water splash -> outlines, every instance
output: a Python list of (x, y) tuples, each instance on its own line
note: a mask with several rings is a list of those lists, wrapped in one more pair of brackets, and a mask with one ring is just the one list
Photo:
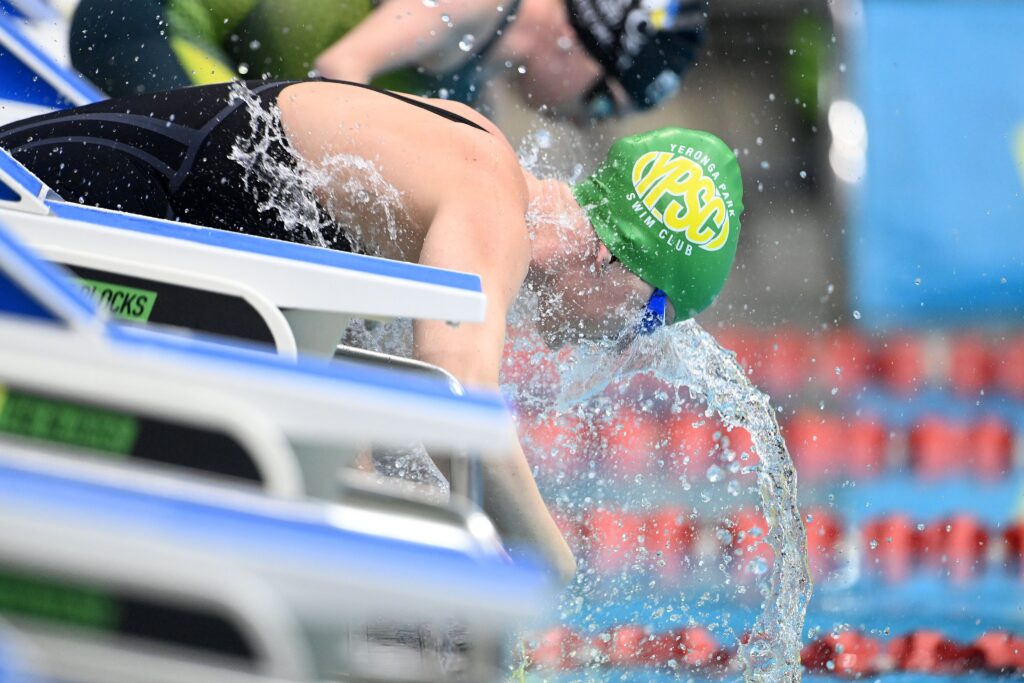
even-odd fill
[[(276, 106), (264, 107), (258, 96), (243, 83), (236, 83), (231, 86), (229, 101), (233, 104), (239, 101), (248, 111), (250, 128), (249, 135), (238, 137), (228, 158), (240, 165), (244, 171), (241, 176), (245, 191), (256, 199), (259, 212), (280, 221), (293, 240), (329, 247), (327, 236), (335, 229), (317, 202), (316, 193), (320, 183), (290, 151), (290, 146), (281, 126), (279, 111)], [(282, 148), (290, 153), (283, 155), (279, 152)]]
[(768, 397), (752, 385), (733, 354), (725, 350), (693, 319), (661, 329), (654, 334), (640, 337), (621, 353), (611, 353), (600, 345), (582, 345), (567, 362), (559, 364), (561, 389), (556, 399), (562, 411), (596, 396), (611, 383), (639, 374), (651, 374), (676, 387), (685, 386), (691, 396), (707, 405), (707, 415), (716, 414), (727, 427), (746, 429), (761, 463), (756, 469), (759, 498), (768, 523), (766, 539), (775, 552), (775, 563), (764, 590), (762, 609), (739, 652), (745, 680), (762, 682), (799, 681), (802, 673), (800, 663), (801, 633), (812, 588), (807, 560), (805, 527), (797, 505), (796, 473)]
[(249, 115), (250, 134), (238, 137), (228, 158), (242, 166), (242, 181), (246, 191), (256, 199), (258, 211), (281, 223), (292, 240), (324, 247), (334, 247), (343, 239), (355, 251), (392, 258), (406, 258), (409, 245), (399, 238), (404, 224), (409, 221), (401, 193), (387, 181), (370, 160), (353, 154), (330, 155), (314, 164), (295, 153), (282, 127), (279, 108), (274, 104), (265, 104), (245, 83), (233, 83), (229, 101), (242, 103)]

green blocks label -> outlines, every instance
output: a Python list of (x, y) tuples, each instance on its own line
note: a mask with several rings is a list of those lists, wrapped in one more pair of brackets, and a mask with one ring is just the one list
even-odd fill
[(148, 321), (157, 298), (157, 293), (153, 291), (129, 287), (101, 281), (82, 278), (76, 278), (86, 292), (96, 300), (110, 310), (111, 314), (119, 318), (133, 321), (144, 322)]
[(33, 617), (66, 624), (102, 630), (110, 630), (115, 626), (118, 616), (117, 604), (108, 596), (100, 591), (73, 585), (67, 585), (53, 581), (0, 571), (0, 612)]
[(84, 406), (37, 396), (0, 386), (0, 432), (23, 437), (87, 448), (115, 455), (129, 455), (134, 447), (140, 427), (136, 418), (106, 410)]

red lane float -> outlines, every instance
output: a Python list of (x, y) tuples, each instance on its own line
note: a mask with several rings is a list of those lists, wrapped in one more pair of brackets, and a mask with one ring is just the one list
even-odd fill
[(874, 354), (876, 373), (889, 389), (900, 394), (909, 394), (918, 389), (924, 382), (926, 370), (925, 363), (925, 345), (923, 339), (909, 335), (895, 335), (881, 342), (881, 347), (877, 347)]
[(987, 340), (978, 334), (963, 334), (949, 341), (949, 363), (948, 374), (951, 387), (955, 392), (966, 395), (977, 395), (986, 388), (994, 384), (996, 366)]
[(945, 570), (955, 583), (964, 583), (976, 577), (985, 569), (989, 537), (988, 533), (977, 520), (968, 515), (959, 515), (927, 525), (917, 533), (917, 550), (922, 566), (937, 570)]
[(960, 470), (969, 450), (968, 432), (965, 426), (938, 416), (926, 416), (915, 425), (910, 434), (910, 461), (915, 473), (927, 479), (935, 479), (951, 476)]
[(1007, 476), (1012, 468), (1014, 441), (1012, 429), (1002, 420), (993, 416), (989, 416), (971, 425), (969, 436), (969, 452), (966, 462), (968, 469), (973, 475), (988, 481), (996, 481)]
[(629, 477), (651, 471), (652, 460), (660, 457), (665, 458), (669, 453), (664, 446), (668, 441), (663, 434), (663, 429), (658, 419), (650, 413), (628, 410), (621, 410), (612, 420), (601, 425), (598, 430), (601, 444), (605, 452), (604, 470), (621, 477)]
[(645, 526), (645, 518), (642, 514), (599, 508), (590, 512), (589, 532), (591, 539), (591, 551), (592, 565), (598, 572), (606, 574), (618, 573), (637, 564)]
[(770, 394), (782, 396), (800, 391), (806, 386), (810, 370), (807, 366), (808, 350), (808, 336), (802, 332), (791, 330), (774, 330), (766, 334), (759, 360), (753, 364), (753, 378), (758, 385), (764, 387)]
[(838, 478), (843, 473), (843, 425), (837, 417), (816, 412), (804, 411), (796, 414), (788, 422), (784, 434), (800, 477), (805, 481), (813, 482)]
[[(937, 630), (922, 629), (893, 637), (886, 642), (868, 633), (853, 630), (827, 634), (806, 644), (801, 653), (802, 664), (809, 672), (859, 678), (894, 672), (955, 675), (982, 671), (1004, 675), (1024, 672), (1024, 638), (1004, 631), (987, 631), (968, 643), (956, 642)], [(552, 628), (526, 643), (527, 663), (533, 668), (563, 671), (589, 667), (690, 669), (719, 674), (735, 661), (734, 649), (725, 647), (708, 630), (701, 627), (689, 627), (658, 633), (642, 625), (625, 624), (588, 638), (564, 626)]]
[(881, 651), (881, 644), (876, 639), (855, 631), (845, 631), (840, 633), (829, 634), (814, 641), (805, 646), (802, 652), (802, 664), (811, 671), (821, 673), (833, 673), (854, 677), (868, 676), (879, 672), (879, 655)]
[(893, 662), (893, 667), (898, 670), (937, 674), (953, 674), (983, 669), (985, 660), (984, 653), (974, 644), (961, 645), (948, 639), (939, 631), (921, 630), (892, 639), (889, 644), (888, 653)]
[(1019, 522), (1007, 528), (1003, 535), (1004, 547), (1004, 565), (1012, 571), (1016, 571), (1021, 578), (1024, 578), (1024, 522)]
[[(712, 464), (723, 468), (728, 478), (752, 480), (752, 466), (758, 462), (749, 434), (743, 429), (726, 430), (718, 421), (691, 412), (661, 418), (652, 413), (624, 410), (599, 427), (570, 415), (542, 419), (524, 414), (521, 430), (529, 459), (544, 477), (576, 476), (592, 467), (589, 461), (594, 460), (602, 473), (628, 483), (637, 475), (671, 472), (692, 480), (702, 476)], [(802, 482), (809, 483), (847, 478), (866, 480), (884, 473), (891, 462), (903, 462), (903, 453), (895, 452), (898, 445), (907, 444), (906, 460), (915, 474), (928, 480), (965, 475), (987, 481), (1003, 480), (1014, 468), (1015, 434), (1008, 422), (991, 414), (968, 423), (928, 414), (910, 427), (907, 435), (891, 434), (885, 423), (871, 416), (855, 417), (847, 424), (839, 416), (815, 411), (799, 411), (782, 427)]]
[(808, 512), (806, 524), (808, 558), (813, 580), (819, 580), (826, 577), (839, 566), (843, 531), (841, 522), (826, 509), (816, 508)]
[(668, 580), (678, 579), (687, 570), (687, 560), (694, 556), (698, 530), (696, 523), (680, 508), (665, 508), (649, 516), (644, 527), (644, 546), (652, 563), (658, 568), (661, 575)]
[[(845, 523), (828, 508), (808, 508), (805, 520), (810, 568), (815, 580), (827, 580), (830, 574), (859, 556), (866, 574), (878, 576), (886, 583), (894, 584), (908, 580), (915, 571), (938, 575), (960, 584), (978, 579), (993, 561), (1024, 578), (1024, 522), (1015, 524), (1000, 533), (988, 529), (971, 514), (961, 514), (917, 524), (906, 514), (893, 514), (865, 521), (858, 531), (847, 530)], [(605, 508), (570, 515), (556, 509), (552, 514), (573, 548), (599, 573), (643, 572), (658, 576), (669, 585), (680, 580), (705, 557), (729, 558), (735, 576), (744, 580), (758, 577), (771, 567), (774, 553), (766, 541), (767, 524), (762, 514), (743, 507), (722, 520), (700, 519), (680, 508), (665, 507), (646, 514)]]
[(843, 439), (846, 447), (844, 461), (846, 474), (855, 479), (865, 480), (877, 477), (885, 468), (889, 443), (889, 433), (884, 424), (880, 421), (870, 417), (860, 417), (853, 420), (846, 429)]
[(889, 583), (898, 583), (907, 579), (913, 569), (916, 549), (914, 527), (909, 517), (905, 515), (894, 515), (889, 517), (874, 520), (864, 525), (862, 532), (862, 538), (865, 549), (865, 563), (867, 571), (880, 574)]
[(1024, 397), (1024, 334), (1020, 334), (1015, 337), (1007, 340), (1002, 344), (998, 354), (997, 375), (997, 384), (999, 388), (1008, 393), (1017, 397)]
[(816, 339), (811, 348), (814, 360), (812, 376), (818, 386), (824, 388), (836, 388), (844, 395), (858, 391), (866, 385), (872, 364), (872, 356), (870, 346), (863, 337), (848, 330), (835, 330)]

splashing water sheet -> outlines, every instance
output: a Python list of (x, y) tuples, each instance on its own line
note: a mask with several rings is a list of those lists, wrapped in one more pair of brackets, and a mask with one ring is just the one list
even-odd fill
[(762, 682), (794, 681), (801, 680), (800, 654), (804, 619), (812, 588), (809, 571), (804, 526), (797, 504), (796, 474), (768, 396), (752, 385), (733, 353), (723, 349), (711, 335), (692, 319), (638, 338), (620, 353), (612, 353), (599, 345), (584, 345), (575, 351), (570, 362), (561, 364), (559, 410), (566, 410), (598, 394), (613, 380), (620, 382), (636, 374), (653, 375), (671, 387), (686, 388), (690, 397), (706, 404), (706, 415), (716, 414), (726, 427), (746, 429), (761, 463), (756, 467), (758, 493), (768, 526), (766, 540), (774, 550), (775, 564), (762, 591), (761, 611), (738, 652), (745, 680)]
[[(562, 443), (536, 449), (536, 457), (579, 459), (586, 454), (584, 434), (572, 433), (627, 420), (626, 414), (658, 405), (659, 399), (627, 388), (633, 378), (649, 377), (668, 390), (669, 412), (677, 416), (700, 402), (706, 419), (717, 418), (727, 430), (746, 430), (759, 464), (743, 472), (756, 471), (756, 491), (767, 528), (764, 538), (747, 537), (748, 549), (763, 541), (771, 546), (775, 564), (746, 570), (758, 577), (757, 615), (740, 630), (733, 630), (727, 613), (733, 606), (722, 605), (725, 587), (732, 586), (735, 598), (747, 597), (745, 586), (735, 586), (736, 558), (723, 553), (717, 577), (690, 567), (692, 580), (708, 589), (695, 598), (657, 594), (658, 581), (647, 581), (652, 565), (639, 561), (611, 581), (598, 577), (599, 572), (584, 566), (561, 606), (561, 619), (572, 621), (589, 601), (588, 617), (606, 625), (621, 603), (641, 598), (642, 607), (630, 614), (649, 629), (669, 612), (674, 612), (668, 623), (700, 624), (693, 612), (700, 612), (739, 641), (737, 658), (744, 680), (762, 682), (799, 681), (803, 675), (800, 660), (803, 625), (812, 590), (804, 524), (798, 507), (796, 472), (768, 396), (753, 386), (734, 354), (724, 348), (693, 319), (638, 337), (626, 346), (585, 341), (562, 353), (549, 351), (523, 331), (542, 315), (537, 301), (526, 291), (510, 318), (512, 360), (506, 360), (503, 388), (520, 409), (547, 418), (558, 415), (579, 418)], [(709, 508), (713, 490), (732, 498), (740, 493), (739, 462), (729, 448), (729, 438), (716, 433), (716, 454), (724, 465), (713, 464), (703, 472), (707, 482), (692, 482), (684, 475), (675, 483), (667, 475), (671, 459), (691, 464), (691, 455), (664, 453), (665, 440), (644, 454), (654, 466), (618, 487), (588, 487), (582, 496), (571, 489), (584, 478), (607, 478), (608, 463), (588, 463), (588, 471), (558, 478), (554, 502), (583, 512), (604, 506), (642, 511), (658, 504), (660, 487), (660, 504), (678, 507), (679, 500), (698, 500), (689, 516), (694, 519), (701, 512), (723, 513)], [(575, 160), (582, 146), (569, 135), (551, 136), (543, 129), (525, 137), (520, 146), (520, 163), (540, 177), (559, 176), (573, 185), (584, 170)], [(627, 679), (630, 672), (602, 673), (596, 670), (586, 672), (586, 680)], [(717, 541), (741, 545), (742, 532), (735, 539), (720, 526)], [(711, 453), (697, 453), (701, 470)], [(675, 660), (669, 661), (669, 673), (681, 673)], [(607, 630), (590, 622), (584, 631)], [(594, 666), (607, 662), (607, 656), (597, 656)], [(645, 544), (642, 536), (631, 540), (638, 546)], [(547, 468), (557, 470), (561, 465), (548, 463)], [(533, 371), (515, 367), (526, 363)], [(607, 453), (613, 460), (621, 453)]]

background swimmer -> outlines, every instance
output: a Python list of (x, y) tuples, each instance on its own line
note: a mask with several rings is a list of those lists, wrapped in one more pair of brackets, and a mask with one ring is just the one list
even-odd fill
[(517, 70), (516, 84), (527, 105), (576, 120), (599, 119), (653, 107), (674, 92), (701, 42), (705, 20), (704, 3), (692, 0), (661, 0), (655, 3), (627, 0), (603, 4), (581, 0), (391, 0), (377, 6), (366, 0), (81, 0), (70, 31), (74, 65), (113, 97), (188, 85), (221, 82), (239, 77), (306, 78), (314, 68), (326, 77), (378, 84), (407, 92), (476, 104), (488, 81), (501, 71)]

